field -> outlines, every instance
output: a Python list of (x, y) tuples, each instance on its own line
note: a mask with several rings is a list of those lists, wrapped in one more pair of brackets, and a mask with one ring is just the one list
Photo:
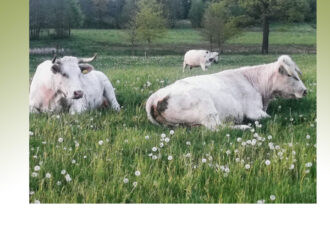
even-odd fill
[[(78, 50), (77, 45), (67, 40), (62, 45), (76, 51), (76, 55), (87, 55), (93, 48), (100, 54), (93, 64), (95, 68), (101, 70), (107, 74), (116, 89), (117, 99), (124, 109), (118, 114), (109, 110), (92, 111), (79, 115), (57, 114), (30, 114), (30, 202), (53, 203), (258, 203), (316, 203), (316, 54), (292, 54), (291, 56), (302, 70), (304, 82), (309, 91), (308, 96), (300, 100), (277, 100), (271, 103), (268, 112), (272, 118), (259, 121), (261, 125), (253, 123), (253, 129), (242, 131), (223, 127), (217, 132), (209, 131), (202, 127), (178, 127), (174, 129), (152, 125), (147, 119), (145, 111), (145, 102), (152, 92), (181, 78), (205, 73), (198, 69), (188, 70), (183, 74), (181, 69), (182, 55), (173, 54), (149, 57), (107, 54), (107, 48), (99, 49), (99, 43), (86, 38), (94, 48), (88, 47)], [(219, 64), (211, 66), (207, 73), (217, 72), (225, 69), (271, 62), (277, 60), (278, 54), (263, 55), (253, 54), (222, 54)], [(30, 56), (30, 77), (32, 77), (37, 64), (49, 57), (43, 56)], [(306, 37), (295, 40), (302, 45), (310, 45), (316, 40)], [(48, 44), (44, 41), (31, 41), (31, 47), (42, 47)], [(236, 38), (239, 44), (244, 46), (248, 39)], [(101, 31), (95, 40), (104, 39)], [(308, 34), (304, 26), (297, 28)], [(76, 31), (84, 34), (88, 31)], [(97, 35), (99, 31), (90, 31)], [(247, 31), (245, 36), (254, 31)], [(186, 41), (185, 46), (190, 46)], [(109, 45), (110, 49), (116, 48)]]

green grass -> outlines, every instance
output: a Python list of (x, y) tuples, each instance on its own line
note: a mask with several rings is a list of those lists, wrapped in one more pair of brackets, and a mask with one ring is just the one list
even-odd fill
[[(30, 150), (30, 202), (37, 200), (43, 203), (255, 203), (259, 200), (263, 200), (267, 203), (316, 203), (316, 55), (291, 55), (304, 74), (303, 80), (309, 91), (308, 96), (300, 100), (277, 100), (272, 102), (268, 110), (271, 118), (260, 121), (262, 128), (255, 127), (255, 132), (262, 138), (255, 146), (248, 144), (244, 146), (236, 140), (239, 136), (245, 142), (257, 139), (251, 131), (234, 130), (224, 127), (217, 132), (209, 131), (202, 127), (187, 128), (181, 127), (174, 129), (174, 135), (169, 134), (169, 128), (152, 125), (147, 119), (145, 111), (145, 102), (152, 92), (181, 78), (203, 73), (200, 69), (187, 70), (183, 75), (181, 71), (182, 56), (159, 56), (146, 59), (142, 57), (100, 55), (93, 65), (108, 75), (116, 89), (117, 99), (124, 107), (119, 114), (108, 110), (91, 111), (78, 115), (61, 114), (57, 115), (30, 114)], [(225, 69), (270, 62), (277, 60), (278, 55), (223, 55), (219, 64), (210, 67), (208, 74)], [(30, 78), (36, 67), (45, 57), (30, 56)], [(162, 132), (171, 140), (156, 152), (152, 152), (152, 147), (159, 147)], [(61, 172), (64, 168), (73, 181), (67, 182)], [(41, 166), (36, 177), (31, 176), (36, 165)], [(271, 150), (268, 145), (269, 141), (280, 149)], [(159, 158), (153, 159), (147, 155), (151, 153)], [(276, 195), (275, 201), (270, 200), (270, 195)], [(267, 158), (271, 162), (268, 166), (264, 163)], [(313, 163), (310, 168), (305, 165), (309, 162)], [(128, 184), (123, 183), (124, 178), (129, 180)], [(135, 176), (137, 169), (142, 175)], [(51, 177), (46, 179), (46, 173), (50, 173)], [(245, 168), (246, 163), (250, 165), (250, 169)], [(173, 156), (172, 160), (168, 161), (168, 156)], [(132, 182), (137, 182), (137, 187), (133, 186)], [(63, 142), (59, 142), (58, 138), (63, 138)], [(291, 163), (295, 167), (289, 170)], [(148, 88), (147, 81), (151, 83)], [(58, 180), (62, 185), (57, 185)], [(103, 144), (99, 145), (101, 139)]]
[[(43, 47), (57, 47), (69, 49), (68, 53), (75, 55), (90, 55), (97, 51), (99, 54), (116, 55), (129, 55), (131, 52), (129, 43), (125, 31), (121, 30), (107, 30), (85, 29), (76, 29), (72, 31), (72, 37), (65, 39), (54, 39), (50, 38), (34, 41), (30, 41), (30, 48)], [(202, 37), (200, 30), (188, 29), (172, 29), (165, 33), (163, 37), (153, 42), (152, 50), (154, 55), (167, 54), (178, 54), (192, 48), (209, 48), (208, 42)], [(307, 24), (275, 24), (270, 26), (270, 45), (290, 46), (295, 45), (306, 46), (310, 46), (314, 47), (316, 42), (316, 29)], [(237, 47), (235, 52), (246, 52), (244, 48), (248, 45), (260, 46), (262, 39), (262, 33), (259, 27), (246, 28), (241, 34), (228, 41), (226, 45), (234, 45)], [(140, 55), (144, 54), (144, 44), (140, 42), (137, 46), (137, 54)], [(241, 45), (243, 49), (239, 49)]]

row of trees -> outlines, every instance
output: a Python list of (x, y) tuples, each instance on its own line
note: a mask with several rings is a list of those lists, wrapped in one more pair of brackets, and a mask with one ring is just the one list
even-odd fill
[(201, 29), (203, 35), (209, 41), (211, 48), (216, 47), (221, 50), (223, 43), (229, 38), (238, 34), (241, 28), (253, 24), (259, 24), (262, 28), (263, 34), (262, 53), (268, 53), (269, 22), (282, 20), (288, 22), (315, 21), (316, 13), (316, 0), (200, 0), (91, 0), (30, 0), (30, 39), (39, 39), (41, 30), (43, 29), (49, 32), (49, 28), (53, 29), (56, 37), (70, 36), (71, 28), (83, 26), (83, 27), (102, 28), (117, 28), (126, 29), (132, 48), (138, 40), (143, 40), (149, 48), (151, 43), (165, 32), (165, 28), (174, 26), (177, 20), (189, 18), (191, 22), (192, 27)]

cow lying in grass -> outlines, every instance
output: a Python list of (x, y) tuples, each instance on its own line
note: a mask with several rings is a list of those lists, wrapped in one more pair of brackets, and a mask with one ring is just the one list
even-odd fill
[[(232, 121), (237, 124), (241, 124), (244, 118), (255, 120), (269, 117), (266, 111), (270, 102), (274, 97), (291, 98), (301, 98), (307, 94), (307, 89), (299, 77), (302, 74), (298, 67), (289, 56), (284, 55), (279, 57), (277, 61), (272, 63), (261, 65), (244, 67), (236, 69), (228, 70), (213, 74), (190, 77), (179, 80), (172, 84), (153, 93), (147, 101), (146, 108), (148, 119), (155, 124), (162, 124), (170, 126), (175, 126), (181, 124), (192, 126), (197, 125), (203, 125), (209, 129), (214, 130), (225, 121)], [(248, 128), (244, 125), (237, 125), (238, 128)]]
[(194, 67), (201, 67), (204, 72), (212, 63), (217, 63), (218, 61), (218, 57), (219, 53), (217, 52), (211, 52), (207, 50), (190, 50), (186, 52), (184, 56), (183, 69), (183, 73), (187, 65), (191, 67), (189, 68), (192, 69)]
[(110, 105), (114, 110), (119, 111), (120, 107), (116, 99), (114, 89), (107, 76), (102, 72), (94, 70), (93, 66), (87, 63), (92, 61), (95, 59), (96, 55), (91, 58), (79, 58), (68, 56), (58, 59), (54, 58), (52, 61), (48, 60), (39, 64), (37, 68), (31, 83), (29, 101), (30, 99), (30, 112), (60, 112), (67, 111), (73, 114), (82, 112), (87, 110)]

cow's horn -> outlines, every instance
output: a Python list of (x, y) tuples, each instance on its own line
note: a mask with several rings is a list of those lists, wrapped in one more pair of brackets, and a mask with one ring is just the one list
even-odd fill
[(298, 67), (295, 68), (299, 75), (302, 76), (302, 73)]
[(57, 56), (55, 54), (52, 60), (52, 63), (56, 63), (55, 62), (57, 58)]
[(87, 63), (91, 62), (96, 58), (97, 54), (96, 52), (93, 57), (89, 58), (79, 58), (79, 63)]

